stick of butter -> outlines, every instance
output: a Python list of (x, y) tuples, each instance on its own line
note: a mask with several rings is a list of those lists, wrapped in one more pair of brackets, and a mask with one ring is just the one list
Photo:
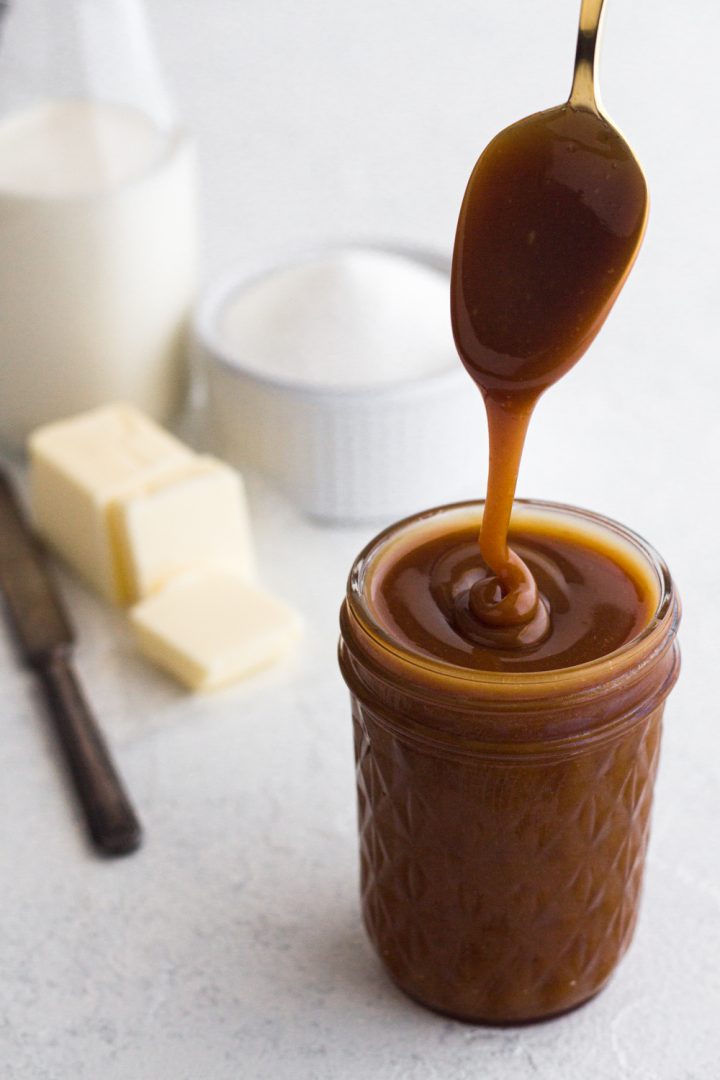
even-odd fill
[(228, 684), (272, 662), (299, 634), (300, 620), (290, 608), (251, 583), (255, 574), (248, 512), (241, 477), (229, 467), (209, 456), (198, 456), (130, 405), (111, 405), (38, 429), (30, 439), (30, 487), (34, 523), (41, 536), (102, 594), (116, 603), (136, 603), (130, 616), (141, 650), (154, 662), (194, 689), (211, 689)]
[(38, 429), (30, 439), (31, 468), (30, 473), (31, 502), (36, 529), (44, 539), (104, 596), (119, 604), (133, 603), (157, 589), (176, 574), (209, 562), (225, 561), (250, 578), (255, 573), (248, 513), (240, 475), (212, 457), (200, 457), (129, 405), (111, 405)]
[(237, 472), (212, 457), (197, 457), (181, 474), (117, 503), (112, 510), (113, 528), (118, 543), (122, 577), (133, 602), (159, 590), (175, 575), (207, 563), (225, 563), (236, 568), (243, 577), (252, 580), (255, 576), (255, 562), (252, 548), (249, 519), (242, 480)]
[(269, 664), (281, 655), (299, 635), (301, 624), (295, 612), (285, 604), (245, 580), (238, 572), (222, 567), (209, 568), (177, 579), (133, 608), (129, 615), (141, 650), (152, 661), (191, 688), (197, 690), (214, 690), (240, 679)]
[(113, 507), (126, 498), (181, 473), (194, 463), (194, 453), (132, 406), (119, 404), (102, 407), (69, 419), (43, 426), (32, 435), (29, 443), (31, 508), (36, 530), (91, 585), (111, 601), (122, 603), (130, 599), (130, 590), (123, 577), (113, 530)]

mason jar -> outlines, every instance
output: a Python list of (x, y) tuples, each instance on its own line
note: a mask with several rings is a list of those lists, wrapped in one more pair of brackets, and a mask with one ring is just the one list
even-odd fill
[(631, 942), (638, 914), (665, 698), (677, 679), (679, 600), (665, 563), (643, 539), (617, 523), (587, 511), (551, 503), (519, 501), (513, 520), (542, 520), (544, 528), (597, 541), (635, 566), (652, 587), (654, 613), (639, 634), (611, 654), (570, 668), (507, 674), (465, 668), (412, 653), (382, 626), (373, 609), (373, 576), (393, 552), (437, 531), (451, 531), (481, 517), (482, 503), (442, 507), (399, 522), (373, 540), (355, 560), (341, 614), (340, 667), (351, 694), (357, 776), (362, 910), (369, 937), (391, 978), (409, 995), (429, 1007), (467, 1021), (501, 1023), (537, 1020), (571, 1009), (592, 997), (604, 986)]

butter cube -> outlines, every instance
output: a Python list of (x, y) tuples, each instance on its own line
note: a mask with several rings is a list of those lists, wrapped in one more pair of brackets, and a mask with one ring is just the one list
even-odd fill
[(212, 457), (199, 457), (179, 475), (118, 503), (114, 511), (122, 573), (132, 601), (139, 600), (160, 589), (175, 575), (205, 564), (216, 562), (235, 567), (244, 578), (253, 579), (255, 572), (248, 513), (242, 481), (237, 472)]
[(191, 688), (197, 690), (213, 690), (243, 678), (277, 659), (299, 635), (301, 621), (291, 608), (245, 580), (237, 571), (215, 567), (177, 579), (162, 590), (141, 602), (131, 610), (130, 617), (141, 651), (153, 662)]
[(99, 408), (72, 418), (43, 426), (32, 435), (29, 443), (31, 507), (35, 526), (39, 534), (91, 585), (112, 601), (122, 603), (129, 599), (129, 590), (122, 573), (114, 534), (115, 524), (113, 509), (118, 501), (169, 478), (187, 468), (194, 460), (193, 452), (130, 405), (118, 404)]

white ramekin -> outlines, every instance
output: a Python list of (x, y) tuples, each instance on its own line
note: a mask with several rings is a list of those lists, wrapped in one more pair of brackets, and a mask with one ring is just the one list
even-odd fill
[[(208, 287), (200, 298), (194, 321), (195, 351), (205, 370), (208, 390), (208, 440), (214, 451), (240, 469), (252, 468), (262, 473), (311, 516), (345, 522), (402, 517), (420, 509), (479, 494), (482, 486), (482, 409), (480, 397), (458, 359), (441, 373), (381, 386), (346, 389), (310, 387), (260, 375), (244, 365), (242, 356), (229, 354), (219, 339), (218, 327), (224, 304), (266, 275), (323, 254), (352, 249), (345, 246), (304, 253), (303, 257), (260, 269), (253, 273), (233, 271)], [(433, 253), (374, 244), (372, 248), (403, 255), (448, 274), (449, 260)]]

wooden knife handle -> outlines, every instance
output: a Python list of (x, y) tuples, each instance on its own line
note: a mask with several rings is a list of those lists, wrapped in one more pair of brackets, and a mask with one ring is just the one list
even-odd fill
[(36, 660), (35, 666), (42, 680), (49, 704), (54, 725), (67, 761), (77, 794), (82, 806), (92, 841), (99, 850), (108, 855), (119, 855), (132, 852), (140, 845), (142, 833), (141, 826), (113, 764), (109, 751), (72, 668), (68, 648), (58, 648)]

